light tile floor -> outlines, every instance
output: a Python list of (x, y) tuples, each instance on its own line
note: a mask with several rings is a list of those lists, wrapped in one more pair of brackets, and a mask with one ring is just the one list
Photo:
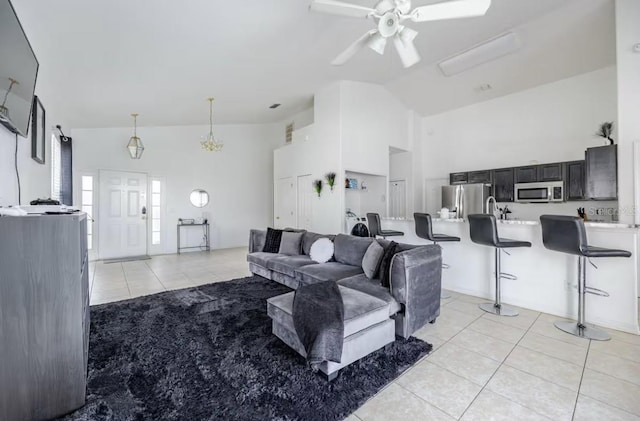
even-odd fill
[[(505, 318), (487, 314), (478, 309), (477, 304), (486, 300), (451, 292), (452, 298), (442, 301), (441, 315), (435, 324), (426, 326), (415, 335), (434, 345), (434, 351), (385, 388), (349, 417), (347, 421), (438, 420), (640, 420), (640, 336), (610, 330), (613, 340), (606, 342), (590, 341), (574, 337), (558, 330), (552, 325), (557, 317), (521, 308), (519, 317)], [(92, 263), (91, 304), (100, 304), (159, 292), (249, 276), (246, 260), (246, 247), (202, 253), (156, 256), (150, 260), (117, 264)]]

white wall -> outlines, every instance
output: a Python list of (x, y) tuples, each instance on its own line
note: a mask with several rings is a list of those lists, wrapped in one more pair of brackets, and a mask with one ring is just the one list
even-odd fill
[(388, 174), (389, 164), (389, 146), (405, 150), (410, 150), (410, 113), (402, 103), (396, 98), (383, 86), (358, 82), (344, 81), (341, 85), (342, 89), (340, 101), (341, 115), (341, 128), (343, 165), (346, 170), (374, 174)]
[[(51, 194), (51, 133), (55, 125), (59, 124), (65, 127), (64, 120), (57, 115), (56, 110), (47, 107), (48, 101), (52, 96), (49, 92), (50, 87), (44, 77), (47, 71), (46, 67), (41, 66), (35, 94), (39, 96), (45, 110), (45, 126), (46, 130), (45, 139), (45, 164), (39, 164), (31, 158), (31, 130), (29, 130), (28, 138), (18, 137), (18, 168), (20, 177), (21, 193), (21, 204), (28, 205), (30, 201), (39, 198), (48, 198)], [(18, 185), (15, 167), (15, 150), (16, 144), (15, 135), (0, 125), (0, 206), (14, 205), (18, 203)]]
[[(618, 91), (618, 171), (620, 218), (625, 223), (640, 223), (640, 215), (637, 208), (640, 204), (640, 169), (636, 168), (636, 176), (635, 183), (639, 184), (634, 187), (634, 177), (633, 144), (640, 141), (640, 118), (638, 110), (640, 109), (640, 53), (633, 51), (634, 44), (640, 43), (640, 3), (636, 0), (616, 0), (617, 65)], [(640, 159), (634, 164), (640, 168)], [(640, 149), (640, 143), (635, 147)]]
[(403, 152), (399, 153), (390, 154), (389, 173), (389, 182), (393, 181), (406, 180), (406, 203), (405, 218), (412, 218), (414, 210), (414, 196), (415, 192), (414, 185), (414, 163), (413, 152)]
[[(247, 245), (249, 228), (265, 228), (272, 220), (273, 187), (271, 175), (273, 171), (272, 150), (280, 140), (278, 127), (274, 125), (216, 125), (214, 131), (217, 139), (224, 141), (224, 149), (220, 152), (210, 152), (202, 150), (199, 143), (201, 137), (209, 131), (207, 126), (139, 127), (138, 133), (145, 145), (145, 151), (141, 160), (130, 160), (125, 147), (132, 133), (132, 128), (86, 129), (73, 130), (74, 148), (74, 176), (77, 182), (82, 173), (94, 173), (100, 169), (140, 172), (146, 173), (151, 177), (162, 177), (166, 183), (166, 217), (162, 220), (164, 231), (163, 252), (172, 253), (176, 251), (176, 225), (178, 218), (208, 217), (211, 224), (212, 248), (225, 248)], [(203, 188), (210, 193), (210, 204), (202, 209), (194, 208), (189, 201), (189, 193), (196, 188)]]
[[(314, 196), (311, 207), (311, 230), (317, 232), (336, 233), (342, 231), (343, 211), (341, 211), (344, 186), (340, 181), (344, 179), (340, 164), (340, 83), (336, 82), (320, 89), (315, 95), (313, 113), (313, 125), (308, 138), (297, 139), (294, 143), (282, 147), (273, 152), (274, 172), (273, 182), (277, 183), (278, 179), (290, 177), (296, 182), (299, 175), (311, 175), (313, 179), (320, 179), (326, 182), (324, 177), (327, 172), (336, 172), (336, 184), (332, 192), (326, 185), (320, 197)], [(285, 120), (282, 124), (283, 128), (290, 120)]]
[(604, 145), (601, 139), (593, 135), (601, 122), (617, 120), (616, 71), (615, 66), (562, 80), (510, 95), (429, 117), (423, 118), (423, 158), (425, 178), (445, 178), (450, 172), (507, 167), (522, 165), (584, 159), (584, 152), (587, 147)]

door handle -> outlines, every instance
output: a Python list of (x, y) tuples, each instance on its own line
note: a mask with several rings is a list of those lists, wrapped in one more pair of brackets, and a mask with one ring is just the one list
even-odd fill
[(147, 211), (147, 210), (146, 206), (143, 206), (141, 210), (142, 218), (142, 219), (146, 219)]

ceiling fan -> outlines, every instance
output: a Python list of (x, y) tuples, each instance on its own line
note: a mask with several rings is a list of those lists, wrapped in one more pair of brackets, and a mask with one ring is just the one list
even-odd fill
[(411, 8), (411, 0), (380, 0), (374, 8), (333, 0), (313, 0), (310, 7), (312, 11), (351, 17), (374, 19), (378, 27), (369, 31), (346, 49), (331, 63), (335, 65), (342, 65), (352, 58), (361, 48), (368, 47), (383, 56), (387, 42), (391, 39), (405, 68), (410, 67), (422, 60), (413, 42), (418, 32), (402, 24), (406, 21), (422, 22), (481, 16), (485, 15), (491, 4), (491, 0), (457, 0), (449, 1)]

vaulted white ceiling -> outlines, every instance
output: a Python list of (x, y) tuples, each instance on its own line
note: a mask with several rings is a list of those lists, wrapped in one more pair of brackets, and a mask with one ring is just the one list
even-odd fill
[[(43, 98), (72, 127), (105, 127), (130, 125), (130, 112), (139, 112), (141, 125), (168, 125), (201, 124), (208, 122), (208, 96), (215, 96), (214, 120), (218, 123), (258, 123), (276, 121), (309, 106), (316, 88), (335, 80), (345, 79), (384, 84), (410, 107), (424, 114), (483, 100), (475, 90), (477, 84), (490, 83), (495, 88), (483, 97), (498, 95), (612, 64), (613, 0), (495, 0), (487, 16), (473, 19), (413, 24), (420, 33), (415, 42), (424, 60), (412, 69), (403, 69), (392, 48), (382, 57), (367, 49), (343, 67), (332, 67), (329, 62), (355, 39), (371, 28), (373, 22), (311, 13), (308, 0), (243, 0), (239, 1), (205, 0), (168, 1), (164, 0), (121, 0), (99, 1), (73, 0), (12, 0), (41, 64), (40, 83), (47, 86), (50, 98)], [(436, 72), (435, 62), (512, 28), (517, 28), (525, 42), (523, 53), (453, 78), (445, 78)], [(376, 0), (353, 0), (357, 4), (374, 5)], [(283, 103), (277, 110), (267, 109), (272, 103)], [(414, 1), (414, 5), (435, 3), (431, 0)]]

